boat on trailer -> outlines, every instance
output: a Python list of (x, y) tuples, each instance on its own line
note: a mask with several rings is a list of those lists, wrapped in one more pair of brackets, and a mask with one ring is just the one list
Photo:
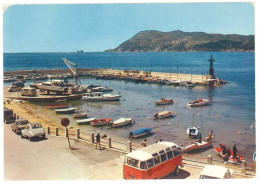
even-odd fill
[(55, 109), (55, 112), (58, 114), (66, 114), (75, 113), (76, 109), (77, 108), (68, 108), (64, 109)]
[(102, 126), (107, 125), (113, 120), (110, 118), (107, 118), (103, 119), (98, 119), (91, 121), (90, 122), (91, 125), (94, 126)]
[(151, 128), (140, 128), (134, 131), (135, 132), (130, 133), (130, 137), (131, 136), (134, 138), (138, 138), (149, 134), (153, 131), (152, 130)]
[(167, 99), (161, 98), (160, 100), (155, 102), (156, 105), (166, 105), (173, 104), (174, 100), (173, 102), (173, 99)]
[(207, 105), (211, 102), (210, 101), (209, 99), (201, 99), (191, 102), (188, 103), (188, 106), (192, 107), (201, 106)]
[(111, 122), (111, 126), (114, 127), (119, 127), (127, 125), (131, 123), (133, 123), (133, 119), (131, 118), (121, 118), (117, 120)]
[(89, 118), (87, 119), (81, 119), (76, 121), (78, 125), (83, 125), (90, 124), (91, 121), (96, 120), (96, 118)]
[(171, 111), (162, 111), (164, 112), (155, 113), (154, 116), (155, 119), (160, 119), (168, 117), (172, 117), (174, 113)]

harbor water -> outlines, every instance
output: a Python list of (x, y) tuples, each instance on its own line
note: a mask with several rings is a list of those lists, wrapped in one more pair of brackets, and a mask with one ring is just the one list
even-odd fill
[[(63, 56), (70, 61), (77, 62), (78, 68), (103, 68), (133, 70), (180, 73), (192, 74), (208, 74), (208, 70), (209, 64), (208, 60), (212, 54), (215, 60), (214, 67), (216, 76), (228, 82), (229, 83), (218, 87), (213, 87), (197, 86), (191, 89), (184, 87), (176, 87), (164, 85), (128, 82), (121, 80), (96, 80), (95, 78), (85, 77), (80, 78), (82, 84), (93, 84), (105, 86), (114, 88), (112, 93), (121, 93), (121, 102), (108, 102), (104, 103), (100, 102), (84, 102), (80, 100), (69, 102), (70, 107), (75, 107), (79, 111), (84, 112), (88, 112), (89, 117), (118, 119), (122, 117), (130, 117), (135, 120), (135, 124), (120, 128), (111, 128), (107, 126), (95, 128), (89, 125), (83, 126), (78, 126), (72, 116), (68, 115), (71, 120), (71, 126), (92, 131), (115, 135), (124, 138), (128, 138), (129, 132), (137, 129), (141, 127), (149, 127), (153, 129), (154, 133), (147, 137), (148, 144), (161, 140), (171, 141), (184, 146), (190, 144), (195, 141), (187, 137), (186, 128), (192, 125), (193, 115), (194, 112), (194, 125), (200, 128), (203, 139), (213, 130), (213, 143), (217, 146), (221, 143), (227, 145), (231, 150), (235, 143), (238, 149), (238, 153), (245, 157), (248, 163), (252, 162), (252, 155), (255, 151), (255, 57), (254, 53), (232, 52), (221, 52), (211, 53), (205, 52), (184, 53), (180, 52), (172, 53), (102, 53), (32, 53), (4, 54), (4, 71), (30, 70), (53, 69), (53, 74), (55, 74), (55, 69), (68, 68), (62, 61)], [(187, 103), (199, 98), (207, 98), (211, 100), (211, 104), (207, 106), (193, 108), (187, 107)], [(153, 120), (153, 114), (166, 110), (175, 112), (175, 117), (157, 120)], [(154, 102), (160, 99), (161, 97), (174, 99), (174, 104), (165, 106), (156, 106)], [(39, 111), (48, 111), (49, 114), (57, 117), (57, 119), (66, 115), (56, 115), (53, 110), (46, 110), (43, 103), (36, 106)], [(206, 156), (210, 154), (217, 158), (216, 153), (211, 149), (198, 155)], [(27, 81), (26, 85), (34, 82), (32, 81)], [(143, 138), (135, 141), (141, 143)], [(7, 86), (11, 83), (3, 83)]]

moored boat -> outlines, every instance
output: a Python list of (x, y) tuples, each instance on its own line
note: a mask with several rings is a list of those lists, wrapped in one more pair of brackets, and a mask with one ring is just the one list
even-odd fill
[[(230, 156), (228, 160), (228, 162), (233, 163), (241, 163), (243, 158), (241, 155), (240, 156), (238, 153), (236, 158), (233, 158), (233, 152), (234, 151), (230, 150)], [(223, 159), (224, 157), (224, 155), (223, 155), (221, 147), (217, 147), (213, 146), (214, 150), (219, 154), (217, 155)]]
[(193, 107), (207, 105), (210, 103), (210, 100), (206, 99), (200, 99), (198, 100), (197, 100), (193, 102), (189, 102), (188, 105), (188, 106)]
[(199, 133), (198, 128), (194, 126), (191, 126), (187, 128), (187, 133), (190, 138), (197, 138), (197, 137)]
[(164, 112), (155, 113), (154, 116), (155, 119), (160, 119), (173, 116), (174, 113), (171, 111), (162, 111)]
[(155, 102), (156, 105), (166, 105), (173, 104), (173, 99), (167, 99), (161, 98), (160, 100)]
[(64, 109), (69, 107), (68, 104), (49, 104), (51, 105), (47, 105), (46, 108), (51, 109)]
[(107, 118), (103, 119), (98, 119), (91, 121), (90, 122), (91, 125), (94, 126), (100, 126), (107, 125), (113, 120), (110, 118)]
[(104, 87), (95, 87), (91, 89), (91, 92), (109, 92), (114, 90), (112, 88)]
[(87, 117), (87, 113), (77, 113), (72, 115), (74, 116), (72, 117), (77, 118), (86, 118)]
[(103, 92), (96, 92), (94, 93), (86, 93), (86, 95), (82, 97), (82, 100), (89, 101), (119, 101), (121, 96), (119, 95), (103, 94)]
[(91, 121), (96, 120), (96, 118), (87, 118), (89, 119), (84, 119), (78, 120), (76, 121), (78, 125), (83, 125), (90, 124)]
[(196, 142), (190, 145), (186, 146), (183, 150), (184, 153), (186, 153), (200, 150), (207, 149), (211, 147), (212, 147), (212, 141), (201, 141), (201, 144), (200, 142)]
[(131, 123), (133, 123), (133, 119), (131, 118), (121, 118), (117, 120), (111, 122), (111, 126), (114, 127), (119, 127), (127, 125)]
[(134, 131), (135, 132), (130, 132), (130, 137), (134, 138), (138, 138), (149, 134), (153, 131), (152, 130), (151, 128), (140, 128)]
[(67, 114), (74, 113), (76, 110), (76, 108), (68, 108), (64, 109), (55, 109), (55, 112), (58, 114)]

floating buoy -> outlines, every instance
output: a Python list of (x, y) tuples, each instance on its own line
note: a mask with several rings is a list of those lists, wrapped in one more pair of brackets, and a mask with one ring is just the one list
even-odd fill
[(216, 118), (217, 119), (220, 117), (217, 115)]
[(237, 133), (240, 135), (243, 133), (239, 132)]
[(147, 116), (147, 121), (150, 117)]

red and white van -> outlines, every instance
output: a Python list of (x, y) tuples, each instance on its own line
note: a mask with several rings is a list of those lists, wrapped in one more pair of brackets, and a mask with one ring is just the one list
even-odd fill
[(169, 142), (159, 142), (140, 149), (127, 154), (123, 165), (123, 179), (156, 179), (161, 178), (173, 172), (176, 175), (178, 175), (180, 166), (183, 166), (182, 161), (182, 154), (181, 150), (175, 143)]

